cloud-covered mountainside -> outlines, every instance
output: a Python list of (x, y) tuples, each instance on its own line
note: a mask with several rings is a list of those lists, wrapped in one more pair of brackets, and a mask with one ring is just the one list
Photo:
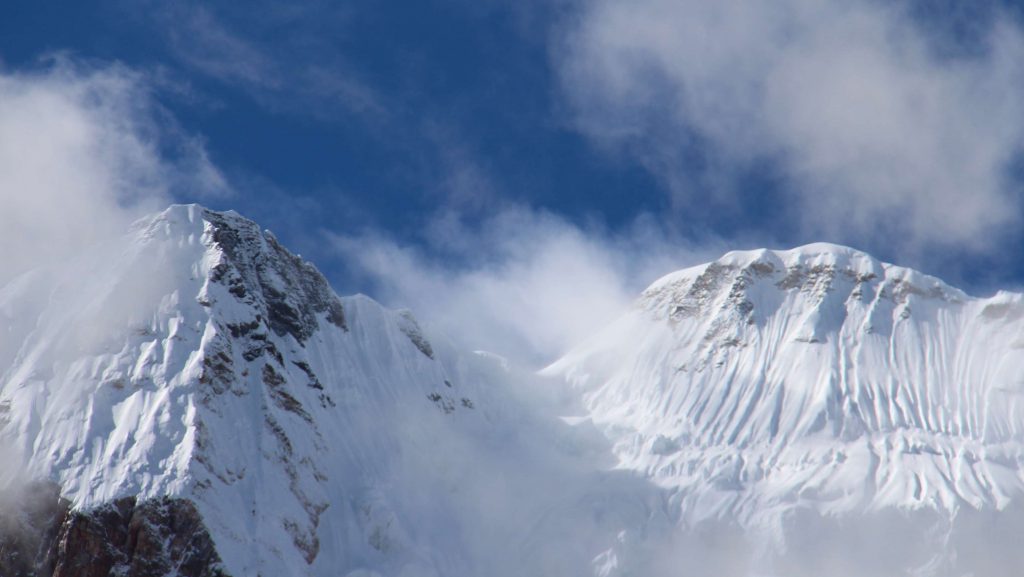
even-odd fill
[(842, 247), (814, 244), (792, 251), (731, 253), (715, 263), (674, 273), (650, 286), (630, 312), (538, 375), (524, 374), (496, 355), (462, 352), (442, 337), (425, 334), (409, 312), (387, 310), (365, 296), (338, 298), (318, 271), (243, 217), (192, 206), (177, 206), (137, 222), (127, 235), (61, 265), (38, 268), (0, 289), (0, 433), (5, 491), (0, 503), (0, 575), (164, 576), (621, 576), (1000, 575), (1024, 562), (1014, 543), (1024, 526), (1020, 410), (1024, 307), (1021, 294), (975, 299), (934, 279)]

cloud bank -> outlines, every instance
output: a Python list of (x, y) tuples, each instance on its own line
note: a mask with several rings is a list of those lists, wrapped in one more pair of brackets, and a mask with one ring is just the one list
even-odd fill
[(1021, 222), (1020, 182), (1011, 173), (1019, 163), (1024, 126), (1024, 32), (998, 12), (977, 34), (970, 49), (957, 49), (950, 37), (930, 29), (908, 3), (824, 0), (785, 0), (768, 4), (742, 0), (643, 0), (627, 3), (601, 0), (580, 4), (552, 51), (575, 127), (612, 151), (628, 150), (669, 183), (679, 204), (692, 204), (736, 194), (723, 202), (757, 204), (765, 191), (689, 186), (681, 158), (696, 149), (706, 157), (717, 177), (766, 163), (780, 171), (784, 190), (776, 201), (787, 205), (787, 217), (809, 234), (871, 246), (892, 242), (905, 251), (954, 245), (971, 250), (986, 250)]
[(182, 134), (154, 99), (148, 79), (142, 73), (118, 65), (92, 66), (55, 56), (34, 70), (0, 72), (0, 247), (0, 285), (23, 271), (70, 258), (80, 249), (107, 237), (124, 233), (128, 222), (142, 213), (164, 207), (176, 193), (187, 191), (195, 197), (227, 191), (225, 180), (208, 159), (201, 141)]
[(332, 237), (345, 265), (373, 283), (373, 296), (388, 305), (410, 308), (418, 317), (466, 347), (486, 350), (537, 366), (550, 361), (622, 313), (644, 287), (664, 273), (717, 256), (723, 250), (708, 243), (700, 248), (669, 238), (651, 218), (639, 219), (630, 230), (615, 235), (593, 227), (580, 227), (552, 214), (511, 205), (475, 225), (466, 224), (456, 212), (441, 212), (424, 231), (425, 246), (400, 243), (378, 233)]

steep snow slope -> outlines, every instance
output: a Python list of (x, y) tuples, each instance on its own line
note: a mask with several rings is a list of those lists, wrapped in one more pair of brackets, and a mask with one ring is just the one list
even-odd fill
[(881, 262), (849, 248), (816, 243), (789, 251), (731, 252), (718, 261), (668, 275), (649, 286), (631, 312), (545, 370), (546, 374), (564, 377), (583, 394), (588, 414), (613, 441), (620, 468), (641, 471), (670, 491), (687, 522), (728, 516), (747, 526), (776, 527), (793, 509), (804, 508), (827, 514), (895, 508), (948, 511), (1003, 508), (1024, 491), (1024, 405), (1024, 303), (1020, 294), (1001, 293), (988, 299), (973, 298), (927, 275)]

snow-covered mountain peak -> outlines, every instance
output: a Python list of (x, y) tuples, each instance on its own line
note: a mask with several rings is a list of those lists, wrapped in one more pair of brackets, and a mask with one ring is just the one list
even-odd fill
[[(402, 457), (400, 439), (430, 439), (450, 427), (475, 426), (478, 384), (449, 374), (410, 313), (389, 311), (367, 297), (339, 298), (315, 267), (284, 249), (273, 236), (239, 215), (185, 204), (139, 220), (121, 240), (89, 251), (74, 263), (29, 274), (0, 291), (0, 322), (8, 329), (0, 338), (0, 443), (27, 478), (53, 481), (73, 507), (84, 511), (127, 497), (141, 501), (169, 497), (190, 499), (209, 528), (220, 555), (235, 575), (315, 573), (334, 566), (343, 550), (320, 551), (321, 534), (337, 540), (366, 531), (399, 545), (403, 538), (397, 525), (390, 532), (377, 524), (390, 523), (388, 503), (375, 496), (366, 479), (391, 480)], [(364, 506), (362, 517), (337, 516), (323, 528), (320, 516), (334, 503)], [(401, 434), (386, 433), (380, 422), (401, 423)]]
[[(825, 325), (809, 328), (813, 334), (804, 335), (813, 340), (839, 326), (856, 301), (868, 309), (900, 309), (899, 315), (911, 315), (913, 301), (943, 301), (949, 303), (961, 303), (968, 299), (967, 295), (935, 278), (910, 269), (881, 262), (867, 254), (848, 247), (825, 243), (816, 243), (789, 250), (768, 250), (734, 251), (713, 262), (672, 273), (656, 281), (642, 295), (638, 305), (656, 315), (677, 320), (687, 316), (715, 317), (723, 322), (756, 324), (763, 322), (783, 305), (791, 312), (820, 313), (814, 321)], [(879, 328), (870, 323), (864, 325), (865, 331)]]
[(806, 245), (787, 250), (760, 249), (730, 251), (714, 261), (695, 266), (668, 274), (653, 283), (649, 289), (655, 289), (665, 284), (669, 284), (684, 278), (700, 275), (709, 268), (749, 270), (763, 274), (776, 271), (784, 271), (790, 268), (815, 268), (828, 267), (840, 270), (848, 270), (858, 275), (881, 274), (884, 265), (868, 254), (846, 246), (820, 242)]
[[(203, 260), (209, 282), (225, 287), (235, 300), (258, 307), (270, 328), (279, 336), (290, 335), (301, 343), (317, 329), (317, 315), (324, 314), (329, 322), (345, 330), (346, 326), (343, 307), (326, 280), (314, 266), (283, 248), (272, 233), (260, 229), (258, 225), (233, 211), (217, 212), (193, 205), (174, 205), (162, 212), (140, 220), (132, 227), (141, 242), (151, 242), (162, 237), (161, 242), (193, 243), (198, 242), (207, 248)], [(212, 297), (201, 296), (197, 298), (204, 307), (213, 306)]]
[(1024, 491), (1024, 423), (1016, 411), (1024, 393), (1023, 314), (1020, 295), (1005, 292), (988, 299), (975, 299), (929, 275), (881, 262), (864, 253), (836, 245), (816, 244), (785, 251), (764, 250), (733, 252), (716, 261), (667, 275), (644, 292), (633, 310), (545, 370), (547, 375), (560, 375), (582, 393), (590, 417), (606, 430), (623, 467), (641, 470), (690, 498), (688, 516), (735, 514), (759, 518), (797, 506), (802, 500), (794, 495), (816, 495), (809, 503), (823, 511), (842, 511), (862, 507), (935, 507), (952, 511), (961, 504), (999, 506)]

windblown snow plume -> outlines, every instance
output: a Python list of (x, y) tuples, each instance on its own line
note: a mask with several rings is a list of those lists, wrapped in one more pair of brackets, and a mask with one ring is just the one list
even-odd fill
[(150, 93), (145, 75), (120, 66), (92, 67), (58, 56), (35, 70), (16, 72), (0, 72), (0, 242), (0, 283), (28, 269), (54, 265), (75, 255), (83, 247), (120, 236), (133, 219), (166, 205), (172, 193), (186, 187), (194, 194), (224, 192), (226, 183), (207, 158), (200, 142), (177, 133), (166, 117)]

